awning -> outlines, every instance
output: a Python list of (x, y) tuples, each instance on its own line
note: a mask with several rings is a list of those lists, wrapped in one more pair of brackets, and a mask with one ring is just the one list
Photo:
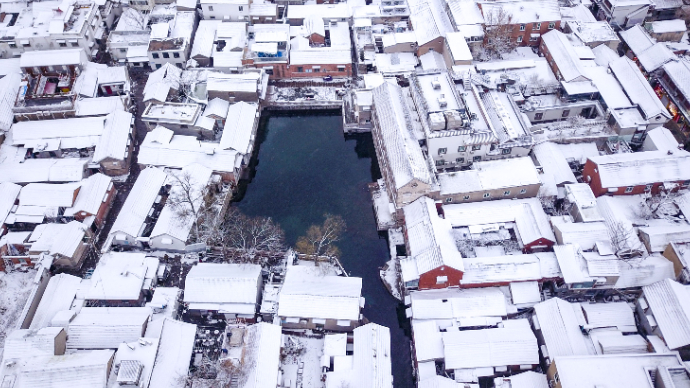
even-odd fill
[(59, 44), (63, 44), (66, 43), (66, 40), (62, 39), (59, 39), (55, 41)]
[(539, 38), (540, 36), (540, 34), (538, 33), (533, 33), (529, 35), (533, 38)]
[(350, 321), (348, 320), (338, 320), (336, 324), (339, 326), (345, 327), (350, 326)]
[(72, 43), (78, 43), (78, 40), (76, 39), (70, 39), (69, 42)]
[(20, 43), (22, 45), (28, 45), (30, 44), (29, 40), (21, 40)]

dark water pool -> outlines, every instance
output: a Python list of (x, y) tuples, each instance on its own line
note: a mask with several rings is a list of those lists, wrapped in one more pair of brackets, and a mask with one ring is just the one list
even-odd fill
[(293, 245), (311, 224), (322, 222), (324, 213), (340, 214), (347, 223), (347, 232), (338, 245), (342, 252), (342, 263), (351, 276), (363, 277), (363, 293), (366, 300), (364, 314), (370, 321), (390, 327), (394, 381), (396, 388), (414, 387), (411, 369), (408, 329), (400, 327), (405, 324), (404, 309), (387, 291), (380, 281), (378, 271), (388, 258), (387, 242), (377, 232), (367, 184), (381, 177), (372, 140), (369, 134), (344, 137), (342, 130), (342, 117), (336, 113), (294, 112), (290, 114), (266, 114), (262, 117), (258, 132), (251, 181), (242, 183), (235, 205), (248, 215), (270, 216), (285, 229), (287, 243)]

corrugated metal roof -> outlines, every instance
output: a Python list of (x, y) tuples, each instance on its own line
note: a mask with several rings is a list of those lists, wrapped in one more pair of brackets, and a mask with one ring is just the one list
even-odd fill
[(143, 336), (146, 324), (151, 314), (150, 308), (146, 307), (84, 307), (68, 325), (67, 349), (117, 349), (122, 342), (131, 342), (136, 341)]
[(118, 233), (125, 233), (132, 237), (138, 237), (142, 226), (162, 187), (168, 176), (163, 171), (156, 168), (147, 168), (142, 171), (137, 179), (111, 228), (111, 235)]
[(56, 313), (63, 310), (69, 310), (73, 302), (81, 282), (81, 278), (63, 273), (54, 276), (50, 279), (39, 304), (29, 327), (31, 329), (40, 329), (49, 325)]
[(82, 181), (81, 188), (73, 205), (65, 210), (64, 215), (67, 216), (72, 216), (82, 211), (95, 216), (98, 212), (105, 199), (112, 182), (112, 178), (100, 173), (97, 173)]
[(548, 353), (543, 355), (553, 361), (554, 357), (577, 355), (584, 355), (595, 354), (592, 346), (585, 337), (580, 329), (580, 325), (586, 323), (579, 320), (576, 311), (581, 307), (577, 304), (572, 304), (558, 298), (553, 298), (534, 306), (535, 315), (538, 321), (539, 329)]
[(110, 369), (114, 351), (110, 350), (96, 350), (96, 351), (72, 353), (60, 356), (45, 356), (30, 358), (23, 363), (16, 384), (21, 387), (42, 388), (106, 388), (108, 375)]
[(666, 279), (644, 287), (643, 293), (665, 342), (669, 348), (673, 350), (690, 344), (690, 295), (688, 288), (670, 279)]
[(417, 320), (434, 319), (456, 319), (462, 317), (478, 317), (485, 316), (502, 317), (507, 316), (506, 300), (504, 295), (497, 287), (488, 287), (484, 288), (462, 289), (429, 290), (410, 292), (412, 317)]
[(222, 136), (220, 142), (221, 149), (232, 149), (244, 155), (249, 154), (253, 146), (253, 141), (252, 137), (258, 120), (258, 105), (254, 104), (250, 104), (243, 102), (239, 102), (230, 106), (226, 114), (227, 119), (224, 127)]
[(282, 342), (281, 337), (282, 335), (280, 326), (262, 322), (249, 326), (245, 335), (245, 344), (242, 363), (244, 373), (240, 374), (239, 386), (243, 388), (256, 388), (273, 387), (278, 380)]
[(124, 160), (128, 150), (128, 145), (130, 140), (131, 122), (133, 117), (131, 113), (123, 111), (116, 111), (106, 116), (105, 127), (103, 134), (94, 152), (93, 158), (93, 162), (99, 163), (108, 158), (119, 160)]
[(537, 340), (527, 320), (520, 319), (512, 321), (509, 327), (462, 331), (450, 331), (442, 334), (443, 338), (445, 361), (446, 369), (469, 369), (487, 367), (495, 367), (517, 365), (534, 365), (539, 364), (539, 356)]
[(611, 303), (581, 303), (581, 307), (584, 312), (585, 317), (589, 326), (596, 328), (615, 327), (623, 331), (629, 331), (632, 327), (632, 332), (636, 332), (636, 323), (632, 308), (625, 302), (615, 302)]
[(390, 332), (389, 328), (373, 323), (368, 324), (354, 329), (354, 368), (356, 375), (355, 379), (357, 387), (384, 388), (392, 388), (391, 354), (390, 339)]
[(279, 299), (278, 316), (283, 317), (314, 318), (325, 319), (334, 319), (358, 321), (359, 319), (362, 279), (354, 277), (325, 276), (321, 277), (314, 276), (300, 267), (293, 266), (288, 269), (283, 287), (280, 292)]
[(252, 264), (230, 264), (200, 263), (192, 267), (187, 276), (185, 282), (184, 303), (237, 303), (254, 305), (257, 301), (258, 283), (261, 272), (261, 266)]

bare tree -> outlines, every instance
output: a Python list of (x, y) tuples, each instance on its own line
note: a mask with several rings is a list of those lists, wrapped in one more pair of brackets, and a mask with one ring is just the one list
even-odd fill
[(323, 224), (310, 226), (305, 236), (301, 236), (297, 241), (295, 249), (298, 252), (312, 258), (316, 261), (320, 257), (326, 256), (336, 258), (340, 256), (340, 249), (333, 244), (340, 240), (346, 229), (346, 224), (344, 220), (341, 216), (329, 214), (324, 214), (325, 219)]
[[(608, 223), (608, 230), (612, 248), (616, 256), (621, 260), (629, 260), (641, 256), (642, 252), (638, 248), (631, 245), (630, 240), (631, 234), (635, 233), (620, 221), (612, 221)], [(636, 238), (636, 236), (632, 238)]]
[(175, 210), (176, 221), (182, 223), (192, 222), (192, 234), (191, 239), (194, 241), (199, 241), (201, 236), (199, 226), (202, 215), (211, 211), (208, 199), (209, 190), (207, 182), (198, 182), (190, 172), (186, 171), (175, 174), (170, 174), (173, 180), (171, 191), (166, 202)]
[(644, 193), (644, 200), (641, 204), (641, 212), (640, 216), (648, 220), (652, 219), (663, 218), (663, 210), (669, 205), (675, 202), (680, 196), (677, 190), (678, 186), (677, 184), (670, 184), (670, 186), (665, 184), (656, 196), (649, 191)]
[(243, 262), (257, 262), (257, 253), (264, 252), (272, 253), (277, 252), (281, 252), (285, 249), (284, 240), (284, 231), (269, 217), (250, 217), (243, 214), (236, 208), (231, 207), (222, 224), (221, 229), (222, 234), (219, 238), (224, 247), (232, 248), (235, 253), (236, 258)]
[(512, 39), (512, 35), (514, 27), (512, 23), (514, 17), (503, 9), (503, 8), (499, 8), (495, 11), (485, 13), (484, 38), (483, 46), (485, 50), (500, 57), (501, 54), (509, 52), (515, 49), (518, 42)]
[(119, 27), (120, 30), (127, 31), (142, 31), (147, 29), (148, 21), (148, 16), (139, 10), (131, 7), (128, 7), (123, 11), (118, 24), (124, 23), (122, 27)]

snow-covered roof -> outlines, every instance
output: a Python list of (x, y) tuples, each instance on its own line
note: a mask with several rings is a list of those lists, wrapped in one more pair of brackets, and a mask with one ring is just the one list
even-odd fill
[(385, 82), (374, 90), (374, 103), (377, 120), (374, 130), (378, 130), (383, 144), (384, 156), (392, 173), (392, 179), (396, 190), (408, 184), (414, 180), (418, 180), (425, 183), (431, 184), (433, 180), (426, 161), (417, 141), (412, 138), (411, 117), (403, 100), (402, 89), (396, 84)]
[(529, 1), (511, 0), (505, 1), (484, 1), (480, 2), (483, 12), (485, 20), (489, 23), (493, 21), (490, 15), (498, 12), (502, 9), (508, 15), (512, 16), (509, 24), (516, 24), (552, 22), (561, 21), (561, 15), (558, 1), (552, 0), (533, 0)]
[(663, 65), (671, 61), (675, 61), (678, 57), (663, 43), (657, 43), (637, 56), (639, 62), (647, 73), (650, 73), (658, 69)]
[(221, 149), (232, 149), (244, 155), (250, 153), (253, 145), (253, 140), (252, 138), (258, 114), (258, 105), (254, 104), (249, 104), (245, 102), (239, 102), (230, 106), (227, 112), (227, 117), (220, 143)]
[[(51, 388), (106, 388), (108, 373), (112, 365), (114, 350), (96, 350), (87, 352), (79, 352), (56, 356), (40, 356), (23, 359), (20, 365), (15, 366), (18, 370), (14, 387)], [(13, 379), (6, 372), (6, 381)]]
[[(169, 194), (168, 200), (164, 206), (149, 237), (167, 236), (174, 238), (182, 242), (186, 242), (196, 221), (195, 216), (195, 212), (191, 210), (192, 206), (198, 210), (205, 199), (204, 193), (211, 179), (213, 172), (212, 170), (198, 163), (193, 163), (183, 168), (179, 171), (171, 171), (171, 175), (172, 188)], [(189, 196), (194, 203), (193, 205), (188, 202), (187, 196)], [(171, 199), (177, 199), (176, 203)], [(182, 210), (183, 207), (188, 211)]]
[(555, 29), (545, 34), (541, 37), (543, 43), (547, 48), (563, 80), (567, 82), (576, 81), (583, 81), (588, 80), (584, 68), (576, 51), (565, 34)]
[(228, 110), (230, 106), (229, 102), (220, 98), (213, 98), (208, 104), (204, 110), (203, 115), (205, 117), (209, 117), (214, 116), (219, 117), (223, 119), (227, 118), (228, 114)]
[(644, 24), (649, 30), (650, 32), (660, 34), (672, 32), (685, 32), (686, 28), (685, 21), (681, 19), (675, 19), (671, 20), (662, 20), (654, 21)]
[(517, 255), (509, 255), (485, 257), (463, 258), (465, 271), (459, 284), (466, 285), (491, 284), (525, 281), (537, 281), (543, 278), (541, 267), (541, 260), (537, 255), (531, 254), (521, 254)]
[(351, 14), (350, 10), (347, 3), (338, 3), (334, 4), (316, 4), (294, 5), (288, 9), (287, 19), (304, 19), (313, 14), (320, 15), (324, 20), (348, 18)]
[[(13, 72), (6, 75), (0, 79), (0, 131), (8, 131), (12, 125), (14, 117), (13, 109), (18, 92), (21, 79), (21, 75)], [(8, 61), (7, 60), (0, 60), (1, 61)]]
[[(59, 255), (70, 258), (74, 258), (85, 237), (87, 227), (83, 224), (77, 221), (72, 221), (66, 224), (44, 224), (37, 226), (32, 235), (32, 240), (37, 232), (39, 236), (32, 245), (30, 249), (31, 252), (47, 252), (51, 255)], [(41, 232), (36, 231), (40, 228)]]
[(671, 131), (664, 127), (657, 127), (646, 132), (646, 135), (643, 147), (643, 151), (675, 151), (682, 148)]
[(257, 388), (272, 387), (278, 381), (282, 341), (281, 326), (270, 324), (265, 322), (261, 322), (254, 325), (249, 326), (245, 334), (245, 342), (243, 356), (243, 373), (240, 377), (238, 386), (241, 388)]
[(139, 300), (146, 280), (155, 277), (158, 266), (158, 259), (154, 257), (146, 257), (146, 253), (130, 252), (111, 252), (104, 253), (96, 266), (90, 281), (90, 286), (85, 291), (84, 299), (91, 300), (134, 301)]
[(64, 310), (69, 310), (71, 307), (82, 279), (75, 276), (62, 273), (54, 276), (50, 279), (37, 308), (30, 325), (28, 329), (40, 329), (48, 326), (57, 312)]
[(76, 100), (75, 104), (76, 114), (77, 117), (92, 116), (100, 116), (109, 114), (118, 111), (124, 111), (125, 109), (122, 97), (118, 96), (111, 96), (107, 97), (84, 98)]
[(116, 111), (106, 116), (105, 127), (102, 135), (94, 152), (92, 162), (99, 163), (109, 158), (117, 160), (125, 160), (128, 153), (128, 146), (130, 142), (131, 124), (133, 116), (131, 113), (123, 111)]
[(69, 324), (67, 345), (67, 349), (117, 349), (122, 342), (136, 342), (143, 336), (146, 324), (151, 314), (150, 308), (146, 307), (83, 307)]
[(160, 191), (167, 178), (167, 174), (156, 168), (147, 168), (140, 173), (121, 209), (121, 210), (111, 228), (111, 235), (118, 233), (125, 233), (132, 237), (138, 237), (143, 230), (144, 222)]
[[(84, 117), (52, 120), (22, 121), (15, 123), (12, 127), (12, 144), (16, 146), (23, 146), (27, 148), (33, 148), (35, 152), (45, 150), (54, 151), (58, 149), (83, 148), (94, 147), (99, 143), (101, 136), (104, 132), (104, 123), (106, 119), (103, 115), (99, 117)], [(58, 142), (55, 147), (52, 147), (51, 140), (57, 140)], [(62, 129), (59, 131), (55, 131), (56, 127)], [(49, 147), (54, 149), (46, 149)]]
[(415, 352), (414, 357), (418, 363), (431, 362), (443, 359), (444, 355), (443, 350), (443, 342), (441, 333), (438, 328), (438, 323), (433, 320), (426, 320), (422, 321), (418, 320), (412, 320), (412, 330), (414, 342), (414, 350)]
[(64, 215), (69, 217), (81, 212), (85, 212), (91, 215), (96, 215), (105, 199), (109, 190), (112, 186), (112, 178), (100, 173), (97, 173), (89, 177), (81, 182), (81, 188), (72, 206), (65, 209)]
[(4, 344), (3, 360), (18, 359), (42, 355), (46, 355), (51, 356), (55, 354), (60, 341), (55, 338), (65, 329), (61, 327), (47, 327), (39, 330), (21, 329), (15, 330), (7, 334)]
[[(584, 43), (589, 43), (619, 41), (617, 34), (606, 20), (598, 21), (595, 19), (591, 21), (584, 21), (576, 20), (567, 22), (568, 26), (573, 33), (578, 38)], [(588, 11), (590, 17), (594, 16)]]
[(199, 141), (195, 136), (174, 135), (173, 131), (162, 126), (158, 126), (147, 134), (140, 147), (138, 158), (138, 163), (144, 165), (177, 168), (183, 168), (195, 163), (201, 164), (215, 172), (233, 172), (238, 154), (235, 150), (223, 150), (219, 143), (215, 143)]
[(672, 241), (686, 240), (690, 240), (690, 227), (687, 223), (683, 224), (674, 224), (658, 225), (654, 225), (639, 227), (638, 229), (646, 243), (650, 252), (663, 252)]
[(643, 294), (649, 306), (665, 342), (670, 349), (677, 349), (686, 346), (690, 344), (690, 292), (687, 286), (682, 285), (671, 279), (666, 279), (656, 283), (643, 287)]
[(190, 55), (190, 59), (199, 56), (209, 58), (212, 56), (213, 52), (214, 42), (216, 35), (216, 31), (222, 20), (200, 20), (196, 32)]
[(583, 222), (581, 223), (558, 223), (554, 224), (554, 230), (558, 237), (558, 244), (578, 244), (582, 250), (593, 250), (597, 242), (606, 242), (610, 244), (610, 238), (607, 225), (603, 222)]
[(463, 34), (460, 32), (450, 32), (446, 34), (446, 40), (451, 52), (452, 57), (456, 61), (471, 61), (473, 58), (468, 45)]
[(463, 289), (451, 288), (440, 290), (425, 290), (410, 293), (412, 320), (426, 320), (459, 319), (473, 317), (507, 317), (507, 308), (504, 294), (496, 287), (486, 287), (484, 288), (477, 288)]
[(581, 309), (579, 304), (572, 304), (559, 298), (552, 298), (534, 306), (535, 316), (535, 327), (540, 333), (543, 339), (546, 350), (544, 356), (552, 360), (557, 357), (564, 356), (596, 354), (590, 340), (582, 333), (580, 326), (586, 323)]
[(634, 54), (638, 55), (654, 45), (655, 41), (645, 30), (640, 24), (637, 24), (627, 30), (623, 30), (619, 32), (620, 36)]
[(663, 151), (642, 152), (606, 155), (588, 158), (597, 168), (602, 188), (615, 188), (642, 185), (658, 182), (670, 182), (690, 180), (690, 155), (678, 152), (672, 156)]
[(510, 376), (504, 377), (498, 377), (494, 378), (494, 384), (495, 388), (549, 388), (549, 386), (546, 375), (532, 371), (525, 372)]
[[(685, 374), (685, 366), (677, 353), (648, 353), (644, 354), (636, 354), (557, 357), (556, 362), (561, 386), (565, 388), (578, 387), (615, 387), (638, 388), (649, 388), (651, 386), (649, 371), (668, 372), (667, 368), (675, 368)], [(679, 379), (685, 379), (680, 374)]]
[(543, 189), (548, 190), (548, 193), (551, 197), (557, 195), (557, 187), (561, 186), (566, 183), (576, 183), (577, 180), (560, 148), (555, 143), (547, 142), (536, 144), (533, 148), (533, 152), (543, 171), (542, 177)]
[(315, 48), (313, 49), (299, 49), (290, 51), (290, 65), (296, 66), (301, 65), (324, 65), (328, 64), (343, 65), (352, 63), (352, 55), (350, 49), (344, 50), (327, 49), (319, 48)]
[[(0, 181), (19, 183), (46, 182), (74, 182), (81, 181), (85, 174), (85, 170), (89, 160), (88, 158), (66, 158), (62, 159), (28, 159), (18, 163), (7, 162), (0, 164)], [(52, 120), (53, 123), (57, 120)]]
[[(607, 60), (603, 66), (589, 67), (585, 68), (585, 72), (597, 89), (607, 107), (613, 110), (624, 108), (628, 108), (632, 106), (631, 102), (625, 93), (621, 85), (616, 79), (608, 70), (608, 63), (613, 60), (619, 58), (616, 54), (614, 59)], [(597, 47), (609, 47), (603, 44)]]
[(183, 71), (170, 63), (165, 63), (162, 67), (149, 74), (144, 90), (144, 102), (151, 100), (156, 100), (161, 102), (165, 102), (171, 89), (178, 90), (180, 86), (180, 78)]
[(441, 189), (441, 195), (448, 195), (481, 191), (486, 191), (511, 188), (532, 185), (540, 185), (540, 180), (533, 162), (530, 157), (522, 157), (518, 158), (502, 159), (474, 163), (472, 169), (463, 171), (438, 174), (438, 178)]
[(439, 37), (444, 37), (447, 33), (455, 31), (445, 10), (444, 5), (440, 0), (412, 0), (407, 2), (410, 10), (410, 14), (409, 18), (417, 39), (417, 44), (421, 46)]
[(47, 183), (32, 183), (28, 184), (22, 188), (19, 197), (20, 205), (25, 206), (47, 206), (68, 207), (73, 205), (81, 186), (80, 182), (74, 183), (53, 184)]
[(125, 343), (121, 343), (117, 350), (113, 364), (119, 366), (119, 368), (112, 368), (109, 380), (112, 388), (121, 386), (132, 385), (134, 381), (144, 387), (148, 387), (150, 380), (153, 366), (159, 346), (159, 338), (147, 337), (135, 342)]
[(316, 318), (358, 321), (361, 303), (362, 278), (353, 277), (325, 276), (317, 276), (298, 266), (293, 266), (288, 269), (283, 287), (280, 292), (278, 314), (281, 317)]
[(65, 50), (49, 50), (27, 51), (21, 54), (20, 63), (20, 68), (22, 68), (56, 66), (83, 65), (88, 61), (86, 55), (83, 49), (67, 49)]
[(414, 53), (408, 52), (396, 52), (392, 53), (378, 53), (374, 56), (377, 69), (381, 73), (385, 75), (392, 73), (394, 74), (410, 72), (414, 70), (418, 63), (418, 58)]
[(679, 93), (683, 95), (686, 99), (690, 99), (690, 63), (687, 61), (674, 61), (665, 64), (663, 67), (664, 71), (673, 82)]
[(478, 330), (456, 331), (449, 331), (442, 334), (446, 369), (466, 369), (520, 365), (534, 365), (539, 364), (539, 355), (537, 341), (527, 319), (519, 319), (518, 320), (504, 321), (504, 327)]
[(608, 303), (579, 303), (587, 323), (592, 328), (616, 328), (621, 331), (637, 333), (635, 317), (632, 308), (625, 302), (612, 302)]
[(456, 246), (452, 233), (452, 227), (449, 222), (438, 215), (434, 201), (424, 195), (412, 203), (403, 207), (408, 243), (410, 250), (409, 255), (415, 262), (418, 275), (423, 274), (442, 266), (448, 266), (459, 271), (463, 271), (462, 257)]
[(248, 72), (240, 74), (228, 74), (217, 72), (209, 72), (207, 78), (207, 90), (211, 91), (232, 92), (258, 93), (262, 85), (262, 73), (256, 72)]
[(17, 199), (22, 189), (22, 187), (16, 184), (9, 182), (0, 182), (0, 226), (2, 225), (9, 214)]
[(667, 121), (671, 116), (637, 66), (628, 58), (624, 56), (611, 62), (609, 66), (611, 70), (620, 83), (629, 99), (634, 103), (637, 104), (644, 114), (646, 119), (651, 120), (658, 115), (664, 116), (657, 122), (663, 123), (664, 117)]
[(189, 304), (192, 309), (194, 304), (217, 305), (218, 309), (203, 308), (207, 310), (220, 310), (230, 313), (253, 314), (256, 310), (257, 296), (260, 290), (258, 280), (261, 275), (261, 266), (252, 264), (229, 264), (199, 263), (190, 270), (185, 281), (184, 302)]
[(356, 382), (355, 386), (359, 387), (382, 388), (392, 388), (393, 384), (391, 361), (390, 330), (386, 327), (373, 323), (369, 323), (354, 329), (354, 343), (353, 347), (354, 361), (354, 372), (356, 376)]
[(523, 243), (527, 244), (542, 238), (555, 242), (555, 238), (548, 218), (543, 209), (539, 200), (535, 198), (527, 199), (499, 200), (494, 201), (447, 205), (443, 206), (445, 217), (455, 227), (459, 227), (510, 222), (515, 222)]
[(577, 247), (571, 244), (565, 245), (554, 245), (553, 248), (557, 258), (560, 268), (562, 272), (564, 281), (568, 284), (593, 282), (594, 279), (590, 276), (586, 267), (586, 263), (582, 257)]
[(193, 353), (196, 330), (196, 325), (166, 318), (164, 321), (160, 338), (158, 353), (155, 360), (149, 388), (185, 388), (185, 378), (188, 374), (190, 361)]

